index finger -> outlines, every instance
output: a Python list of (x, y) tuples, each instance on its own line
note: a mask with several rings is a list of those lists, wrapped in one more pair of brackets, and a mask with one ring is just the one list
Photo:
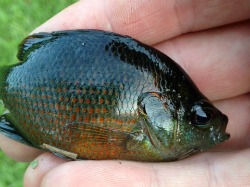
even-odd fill
[(49, 31), (75, 29), (97, 29), (116, 32), (122, 34), (129, 35), (143, 42), (151, 45), (159, 42), (179, 35), (183, 33), (197, 31), (206, 29), (227, 24), (244, 20), (250, 17), (249, 12), (250, 10), (249, 1), (245, 0), (233, 1), (209, 1), (197, 0), (179, 1), (175, 0), (169, 1), (162, 0), (146, 1), (137, 0), (123, 1), (111, 0), (107, 1), (91, 0), (83, 0), (85, 1), (80, 1), (67, 8), (33, 31), (34, 32)]

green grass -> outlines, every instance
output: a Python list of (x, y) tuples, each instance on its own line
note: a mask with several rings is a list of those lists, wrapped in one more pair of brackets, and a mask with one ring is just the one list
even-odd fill
[(1, 152), (0, 153), (0, 187), (21, 187), (23, 182), (23, 178), (24, 172), (27, 166), (27, 164), (25, 163), (18, 163), (12, 160), (5, 155)]
[[(17, 46), (23, 38), (29, 34), (33, 30), (41, 24), (60, 11), (72, 3), (76, 2), (76, 0), (63, 0), (57, 1), (41, 0), (37, 1), (33, 0), (22, 0), (18, 1), (14, 0), (0, 0), (0, 66), (8, 64), (12, 64), (17, 63), (16, 55), (17, 51)], [(0, 187), (22, 187), (23, 175), (28, 164), (26, 163), (19, 163), (14, 161), (10, 159), (0, 151)], [(1, 105), (0, 108), (1, 111)]]

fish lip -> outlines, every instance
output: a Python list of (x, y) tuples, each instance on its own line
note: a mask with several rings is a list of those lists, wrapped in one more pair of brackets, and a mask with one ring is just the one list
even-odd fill
[(222, 121), (220, 125), (219, 125), (217, 129), (214, 129), (212, 130), (210, 135), (214, 143), (214, 144), (218, 144), (224, 142), (224, 141), (229, 139), (230, 138), (230, 134), (226, 132), (226, 128), (228, 123), (228, 117), (226, 115), (222, 114)]
[(228, 123), (228, 117), (226, 115), (222, 114), (222, 122), (221, 127), (223, 127), (221, 130), (222, 134), (221, 132), (221, 140), (224, 141), (229, 139), (230, 138), (230, 134), (226, 132), (226, 128)]
[(229, 139), (230, 138), (230, 134), (226, 132), (225, 132), (223, 137), (224, 141)]
[(226, 132), (219, 132), (221, 133), (217, 134), (217, 138), (218, 137), (216, 141), (215, 140), (215, 144), (218, 144), (224, 142), (224, 141), (229, 139), (230, 138), (230, 134)]

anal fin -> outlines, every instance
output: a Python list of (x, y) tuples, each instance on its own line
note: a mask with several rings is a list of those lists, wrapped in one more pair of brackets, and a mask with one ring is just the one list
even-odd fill
[(28, 141), (21, 135), (19, 133), (10, 122), (6, 121), (6, 120), (3, 116), (2, 119), (0, 121), (0, 133), (1, 133), (11, 139), (19, 142), (26, 145), (32, 146), (32, 144)]

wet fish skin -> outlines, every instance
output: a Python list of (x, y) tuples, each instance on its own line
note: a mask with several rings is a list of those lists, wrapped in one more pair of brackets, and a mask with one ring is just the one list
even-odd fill
[[(46, 144), (76, 154), (79, 159), (118, 159), (148, 161), (168, 161), (177, 160), (195, 153), (209, 148), (229, 138), (229, 136), (225, 131), (228, 120), (226, 116), (213, 106), (211, 102), (202, 94), (182, 68), (166, 55), (155, 49), (129, 37), (107, 32), (95, 30), (76, 30), (72, 31), (59, 31), (51, 33), (40, 33), (29, 36), (20, 44), (18, 56), (20, 63), (8, 69), (3, 76), (0, 86), (0, 96), (9, 112), (0, 125), (0, 131), (4, 131), (6, 135), (12, 138), (19, 136), (30, 145), (41, 149)], [(8, 127), (13, 128), (10, 134)]]

